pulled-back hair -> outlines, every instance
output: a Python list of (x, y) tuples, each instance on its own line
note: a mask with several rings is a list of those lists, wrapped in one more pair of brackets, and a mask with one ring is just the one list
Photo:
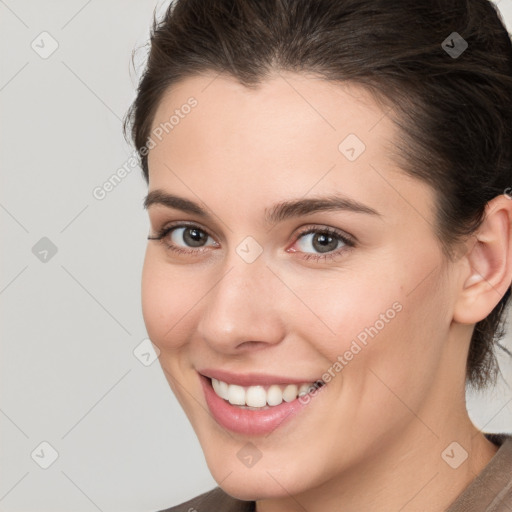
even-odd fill
[[(223, 73), (235, 78), (246, 87), (255, 88), (278, 70), (312, 74), (326, 80), (358, 84), (368, 90), (378, 102), (393, 111), (390, 117), (398, 129), (395, 144), (397, 166), (407, 174), (429, 184), (436, 193), (435, 234), (447, 258), (454, 258), (460, 243), (472, 236), (483, 220), (487, 202), (512, 188), (512, 43), (499, 12), (489, 0), (243, 0), (174, 0), (159, 21), (154, 14), (148, 59), (133, 103), (127, 113), (124, 126), (140, 156), (143, 174), (148, 183), (147, 144), (156, 110), (165, 92), (180, 81), (205, 72)], [(507, 350), (498, 342), (504, 335), (504, 311), (511, 292), (510, 286), (493, 311), (475, 326), (470, 345), (466, 370), (466, 383), (478, 390), (495, 383), (499, 370), (494, 346)]]

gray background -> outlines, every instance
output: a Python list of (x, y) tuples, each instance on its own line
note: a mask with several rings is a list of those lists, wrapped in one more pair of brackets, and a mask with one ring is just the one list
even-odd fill
[[(140, 307), (140, 277), (149, 224), (141, 204), (147, 188), (138, 168), (133, 168), (121, 182), (100, 201), (92, 193), (129, 160), (132, 150), (123, 139), (120, 122), (132, 100), (146, 52), (145, 46), (154, 7), (161, 13), (168, 1), (144, 0), (0, 1), (1, 72), (0, 77), (1, 122), (0, 129), (2, 273), (0, 279), (2, 341), (0, 359), (1, 398), (0, 405), (0, 511), (153, 511), (178, 503), (216, 485), (206, 467), (201, 449), (185, 416), (168, 387), (158, 362), (145, 349), (146, 334)], [(489, 432), (512, 432), (511, 390), (501, 381), (499, 387), (482, 395), (468, 395), (469, 413), (477, 426)], [(510, 32), (512, 24), (512, 0), (497, 2)], [(512, 384), (511, 362), (500, 359), (507, 381)], [(135, 71), (131, 67), (131, 52), (137, 48)], [(59, 455), (47, 469), (41, 467), (51, 463), (53, 450)], [(505, 344), (512, 346), (510, 335)]]

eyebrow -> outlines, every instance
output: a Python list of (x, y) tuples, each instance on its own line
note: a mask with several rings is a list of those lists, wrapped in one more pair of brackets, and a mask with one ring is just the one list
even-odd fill
[[(278, 223), (290, 218), (308, 215), (322, 211), (347, 211), (372, 215), (381, 217), (381, 214), (376, 210), (370, 207), (345, 196), (335, 194), (314, 198), (304, 198), (277, 203), (270, 208), (265, 209), (265, 221), (270, 224)], [(157, 189), (150, 192), (145, 198), (143, 204), (144, 208), (147, 209), (153, 205), (162, 205), (166, 207), (179, 210), (186, 213), (195, 214), (209, 220), (212, 216), (198, 204), (190, 200)]]

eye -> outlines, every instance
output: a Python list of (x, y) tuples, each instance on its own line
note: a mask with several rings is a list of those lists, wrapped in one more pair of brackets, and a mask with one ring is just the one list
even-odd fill
[[(355, 240), (352, 236), (333, 228), (327, 227), (312, 227), (300, 232), (295, 243), (300, 249), (290, 249), (290, 252), (297, 252), (304, 253), (303, 259), (310, 260), (331, 259), (341, 254), (355, 246)], [(205, 247), (219, 247), (219, 245), (206, 230), (195, 224), (181, 224), (166, 226), (157, 232), (157, 236), (148, 236), (148, 240), (158, 240), (170, 251), (181, 254), (195, 255), (205, 252)]]
[(181, 225), (167, 226), (159, 231), (156, 236), (149, 236), (147, 240), (156, 240), (160, 241), (170, 250), (179, 253), (191, 253), (204, 252), (196, 250), (209, 246), (205, 244), (210, 239), (214, 242), (208, 245), (217, 247), (219, 245), (205, 230), (198, 226), (193, 224), (179, 224)]
[(183, 227), (175, 227), (169, 230), (168, 234), (170, 234), (170, 240), (173, 244), (180, 245), (180, 242), (184, 242), (187, 246), (195, 248), (202, 247), (209, 237), (207, 233), (201, 229), (196, 227), (185, 226)]
[[(299, 248), (299, 251), (306, 253), (305, 260), (314, 259), (318, 260), (323, 259), (330, 259), (344, 252), (355, 245), (355, 241), (351, 236), (336, 229), (328, 227), (314, 227), (299, 233), (296, 244)], [(294, 248), (291, 252), (297, 252)]]

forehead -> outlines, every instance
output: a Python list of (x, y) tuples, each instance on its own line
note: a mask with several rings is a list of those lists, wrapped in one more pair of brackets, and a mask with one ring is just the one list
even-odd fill
[[(372, 145), (382, 140), (382, 134), (393, 135), (394, 128), (386, 114), (389, 109), (378, 105), (368, 92), (359, 85), (347, 83), (332, 83), (315, 76), (281, 72), (273, 75), (256, 86), (250, 88), (242, 85), (232, 76), (207, 74), (189, 77), (167, 90), (162, 97), (153, 119), (152, 130), (165, 129), (170, 119), (174, 117), (167, 131), (182, 132), (184, 136), (191, 124), (196, 135), (208, 135), (203, 142), (227, 142), (222, 136), (229, 135), (231, 141), (235, 134), (250, 134), (254, 143), (264, 141), (267, 145), (272, 141), (279, 145), (286, 141), (285, 135), (294, 135), (294, 141), (303, 133), (309, 136), (323, 137), (335, 143), (349, 133), (354, 133)], [(283, 135), (277, 142), (272, 136), (277, 131)], [(188, 108), (192, 98), (196, 105), (192, 108)], [(189, 116), (193, 121), (186, 121)]]
[[(429, 199), (430, 190), (420, 182), (407, 177), (394, 163), (390, 150), (397, 131), (385, 107), (378, 104), (365, 89), (354, 84), (335, 84), (315, 77), (282, 72), (274, 75), (254, 89), (245, 87), (230, 76), (210, 74), (187, 78), (165, 93), (159, 105), (152, 124), (152, 134), (159, 130), (159, 137), (152, 136), (155, 144), (148, 157), (150, 188), (179, 190), (189, 197), (192, 193), (204, 199), (216, 191), (235, 205), (237, 197), (243, 195), (245, 203), (237, 205), (242, 208), (252, 201), (261, 204), (281, 200), (284, 196), (297, 197), (338, 191), (371, 205), (381, 211), (395, 208), (397, 214), (412, 213), (403, 197), (422, 195), (424, 201)], [(429, 203), (423, 214), (429, 215)]]

